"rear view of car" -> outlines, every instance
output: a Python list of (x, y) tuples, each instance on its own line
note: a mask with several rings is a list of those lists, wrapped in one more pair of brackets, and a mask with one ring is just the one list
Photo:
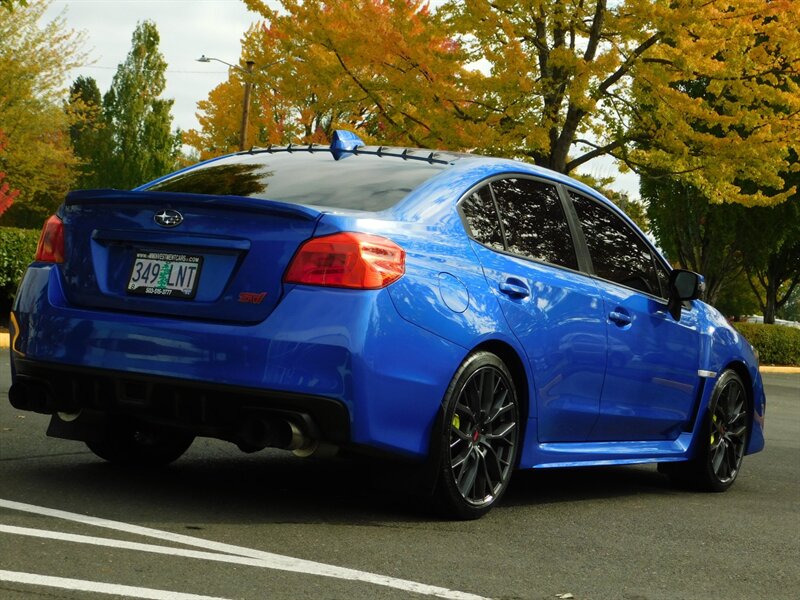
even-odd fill
[(131, 190), (73, 191), (44, 226), (35, 261), (25, 274), (11, 316), (13, 385), (8, 395), (15, 408), (52, 415), (47, 435), (84, 441), (97, 456), (119, 464), (164, 465), (181, 457), (197, 435), (227, 440), (248, 453), (275, 446), (306, 456), (340, 447), (409, 460), (423, 466), (429, 490), (451, 517), (479, 518), (503, 496), (515, 468), (656, 462), (677, 479), (690, 477), (722, 490), (734, 481), (744, 455), (763, 447), (763, 391), (752, 350), (700, 297), (701, 276), (671, 268), (625, 216), (592, 190), (560, 174), (508, 160), (425, 150), (367, 146), (351, 133), (337, 132), (330, 146), (284, 146), (244, 152), (202, 163)]

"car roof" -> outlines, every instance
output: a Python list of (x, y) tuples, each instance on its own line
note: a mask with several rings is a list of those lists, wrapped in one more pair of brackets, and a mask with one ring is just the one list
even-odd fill
[[(140, 190), (148, 189), (185, 172), (211, 165), (216, 162), (249, 157), (254, 158), (260, 155), (287, 155), (329, 154), (337, 162), (350, 156), (367, 156), (401, 160), (411, 167), (415, 165), (419, 168), (425, 163), (432, 167), (430, 181), (426, 181), (398, 202), (387, 208), (392, 211), (395, 207), (408, 216), (414, 206), (425, 201), (419, 193), (440, 182), (446, 182), (451, 198), (454, 191), (458, 192), (459, 197), (477, 182), (504, 174), (518, 174), (536, 177), (569, 186), (611, 207), (627, 218), (615, 205), (596, 190), (564, 174), (526, 162), (465, 152), (444, 151), (413, 147), (374, 145), (366, 145), (355, 133), (344, 130), (337, 130), (333, 133), (331, 144), (292, 144), (258, 147), (210, 159), (169, 174), (136, 188)], [(459, 190), (458, 180), (463, 180), (466, 187)]]

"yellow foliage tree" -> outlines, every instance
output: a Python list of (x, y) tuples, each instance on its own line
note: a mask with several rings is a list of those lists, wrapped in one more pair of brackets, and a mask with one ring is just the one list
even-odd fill
[[(790, 148), (800, 134), (800, 30), (796, 0), (608, 0), (578, 1), (548, 0), (468, 0), (449, 3), (445, 9), (455, 30), (466, 40), (473, 59), (485, 62), (487, 76), (471, 81), (475, 95), (500, 118), (499, 150), (566, 173), (597, 156), (608, 153), (638, 170), (656, 170), (675, 173), (716, 201), (735, 201), (750, 205), (779, 202), (792, 195), (780, 175), (792, 169)], [(693, 93), (691, 82), (703, 82), (707, 93)]]
[[(250, 30), (243, 43), (245, 57), (265, 66), (255, 74), (260, 92), (259, 139), (308, 140), (325, 137), (333, 125), (355, 127), (367, 140), (481, 152), (519, 158), (568, 174), (597, 156), (610, 155), (635, 170), (670, 172), (715, 200), (757, 205), (778, 203), (795, 193), (782, 176), (794, 170), (792, 149), (800, 135), (800, 33), (797, 0), (463, 0), (449, 2), (433, 12), (424, 1), (408, 0), (282, 0), (280, 10), (261, 0), (242, 0), (267, 21), (261, 30)], [(212, 116), (214, 100), (210, 99), (205, 113)]]
[[(467, 91), (452, 74), (460, 72), (467, 56), (424, 2), (358, 0), (353, 2), (312, 0), (303, 2), (286, 1), (280, 13), (261, 2), (246, 2), (265, 17), (266, 23), (247, 32), (243, 41), (243, 56), (255, 62), (252, 115), (259, 126), (255, 139), (260, 142), (325, 142), (336, 127), (356, 128), (367, 140), (432, 147), (467, 148), (484, 128), (460, 117)], [(223, 103), (241, 101), (241, 71), (233, 70), (230, 79), (199, 105), (202, 132), (191, 132), (188, 141), (204, 153), (219, 142), (236, 131), (232, 123), (226, 124)]]
[(64, 109), (63, 102), (66, 97), (64, 73), (83, 59), (80, 49), (82, 37), (65, 28), (63, 19), (58, 18), (42, 26), (38, 23), (50, 2), (34, 2), (15, 6), (13, 11), (5, 11), (0, 20), (0, 124), (5, 134), (5, 148), (0, 157), (0, 171), (6, 174), (5, 183), (19, 192), (11, 208), (3, 214), (3, 223), (37, 228), (62, 200), (74, 179), (77, 161), (71, 149), (68, 129), (72, 118)]

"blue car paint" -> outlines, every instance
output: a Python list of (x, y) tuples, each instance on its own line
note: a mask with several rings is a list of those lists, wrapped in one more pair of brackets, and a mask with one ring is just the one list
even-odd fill
[[(386, 290), (354, 294), (347, 290), (322, 290), (306, 286), (292, 286), (270, 318), (256, 325), (205, 323), (199, 336), (196, 321), (70, 308), (64, 296), (57, 267), (51, 265), (31, 266), (14, 308), (20, 334), (14, 352), (26, 358), (71, 365), (90, 365), (107, 369), (219, 383), (328, 397), (345, 403), (351, 416), (352, 442), (414, 456), (427, 453), (430, 428), (452, 373), (450, 365), (459, 363), (466, 350), (400, 318)], [(373, 392), (380, 389), (380, 402), (374, 401)], [(284, 325), (288, 320), (296, 324), (289, 330)], [(59, 337), (44, 333), (59, 330)], [(407, 357), (400, 365), (396, 356)]]
[[(487, 268), (479, 256), (490, 251), (468, 239), (454, 205), (479, 182), (499, 174), (523, 173), (568, 185), (609, 204), (593, 190), (565, 176), (522, 163), (500, 159), (472, 158), (460, 160), (415, 189), (393, 208), (377, 213), (281, 206), (277, 203), (241, 198), (242, 207), (300, 213), (315, 222), (307, 237), (342, 231), (362, 231), (386, 236), (407, 250), (407, 274), (385, 290), (356, 292), (290, 285), (275, 292), (278, 301), (269, 317), (249, 323), (227, 323), (181, 319), (174, 316), (73, 308), (63, 288), (64, 266), (34, 264), (28, 270), (13, 309), (19, 328), (11, 354), (45, 362), (82, 365), (238, 385), (323, 395), (341, 401), (350, 413), (352, 442), (410, 456), (427, 456), (431, 430), (450, 379), (460, 363), (475, 348), (488, 343), (501, 344), (519, 358), (528, 384), (528, 422), (519, 463), (521, 468), (684, 460), (695, 455), (698, 430), (716, 378), (691, 377), (690, 368), (671, 357), (694, 353), (685, 340), (672, 343), (661, 371), (679, 370), (665, 381), (684, 391), (679, 409), (671, 420), (655, 414), (635, 397), (641, 390), (628, 390), (622, 404), (600, 400), (608, 361), (622, 367), (640, 364), (652, 348), (623, 343), (599, 349), (608, 338), (604, 316), (613, 302), (600, 279), (515, 258), (536, 274), (522, 282), (541, 291), (555, 289), (567, 279), (585, 290), (578, 303), (556, 301), (557, 293), (536, 307), (540, 319), (556, 328), (531, 326), (508, 298), (496, 290), (499, 268)], [(688, 327), (699, 334), (694, 368), (720, 374), (727, 368), (741, 369), (752, 385), (756, 413), (747, 452), (763, 448), (764, 393), (752, 349), (713, 308), (694, 300)], [(615, 432), (614, 416), (630, 412), (634, 427), (647, 424), (654, 439), (606, 439)], [(120, 203), (131, 200), (131, 229), (144, 228), (145, 211), (136, 213), (136, 199), (149, 195), (149, 183), (132, 192), (117, 192)], [(100, 222), (92, 233), (90, 257), (102, 269), (109, 262), (96, 247), (108, 238)], [(163, 194), (171, 205), (191, 207), (214, 201), (191, 195)], [(578, 320), (573, 330), (558, 331), (558, 320), (572, 314)], [(118, 274), (95, 284), (105, 294), (121, 281)], [(236, 236), (235, 222), (219, 235)], [(199, 299), (209, 300), (215, 295), (205, 290)], [(538, 346), (525, 343), (543, 336)], [(69, 226), (69, 198), (64, 213)], [(230, 265), (211, 267), (223, 273)], [(175, 301), (163, 300), (167, 311)], [(90, 192), (76, 198), (89, 201)]]
[(697, 373), (700, 368), (698, 308), (684, 309), (678, 322), (667, 311), (666, 301), (598, 280), (597, 285), (603, 300), (605, 314), (615, 311), (629, 315), (632, 320), (630, 324), (623, 326), (609, 319), (607, 323), (608, 339), (608, 359), (603, 390), (600, 401), (600, 415), (589, 439), (599, 441), (648, 440), (673, 440), (690, 424), (700, 381)]

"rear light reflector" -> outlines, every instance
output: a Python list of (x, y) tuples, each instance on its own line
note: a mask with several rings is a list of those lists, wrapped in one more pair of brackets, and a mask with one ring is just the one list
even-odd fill
[(387, 286), (398, 279), (403, 275), (405, 266), (405, 251), (391, 240), (379, 236), (361, 233), (345, 232), (310, 239), (301, 246), (292, 261), (284, 277), (284, 282), (313, 285), (359, 289), (379, 289)]
[(35, 260), (40, 262), (63, 263), (65, 254), (64, 235), (64, 226), (62, 220), (56, 215), (52, 215), (45, 223), (38, 243)]

